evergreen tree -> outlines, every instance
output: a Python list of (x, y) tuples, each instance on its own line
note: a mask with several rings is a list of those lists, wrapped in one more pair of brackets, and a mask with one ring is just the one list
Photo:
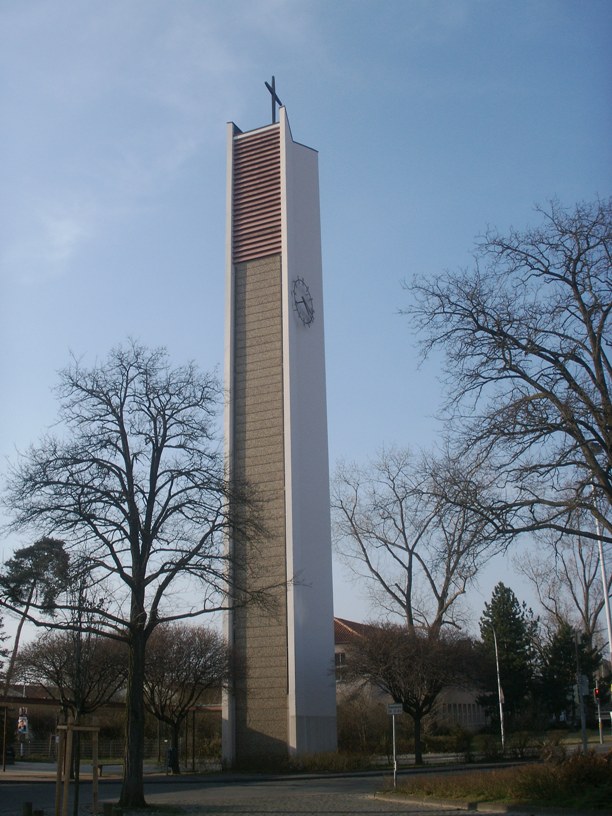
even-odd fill
[(561, 623), (542, 649), (542, 662), (538, 696), (543, 708), (552, 718), (561, 721), (567, 716), (571, 719), (576, 717), (573, 688), (576, 683), (577, 663), (579, 667), (579, 673), (588, 677), (590, 689), (595, 685), (595, 672), (601, 664), (602, 658), (601, 653), (590, 645), (588, 635), (582, 632), (579, 636), (567, 621)]
[(495, 659), (495, 636), (497, 640), (499, 659), (499, 670), (505, 710), (510, 726), (530, 703), (536, 660), (535, 644), (538, 626), (531, 610), (519, 602), (513, 591), (500, 582), (494, 588), (490, 603), (486, 603), (480, 622), (480, 628), (484, 661), (483, 679), (486, 692), (481, 698), (481, 702), (489, 711), (494, 720), (498, 715), (497, 681)]

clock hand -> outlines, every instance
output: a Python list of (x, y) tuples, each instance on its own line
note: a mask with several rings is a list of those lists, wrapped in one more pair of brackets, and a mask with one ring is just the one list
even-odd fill
[(299, 302), (301, 302), (304, 306), (307, 312), (309, 317), (313, 317), (314, 310), (311, 304), (303, 297)]

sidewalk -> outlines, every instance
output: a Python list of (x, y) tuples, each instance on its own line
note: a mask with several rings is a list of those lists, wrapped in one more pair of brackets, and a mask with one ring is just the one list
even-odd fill
[[(55, 762), (33, 762), (17, 760), (14, 765), (7, 765), (4, 773), (0, 768), (0, 782), (55, 781), (57, 774), (57, 766)], [(99, 780), (123, 778), (123, 765), (102, 763), (102, 772), (99, 776)], [(145, 765), (144, 772), (147, 776), (152, 775), (165, 776), (165, 772), (157, 765)], [(81, 766), (81, 778), (86, 779), (92, 776), (92, 764), (84, 762)]]
[[(393, 771), (386, 760), (383, 766), (382, 759), (381, 764), (362, 771), (308, 772), (242, 772), (222, 771), (220, 769), (192, 771), (184, 768), (178, 776), (168, 773), (164, 765), (154, 762), (145, 763), (143, 770), (146, 778), (157, 781), (170, 780), (174, 782), (200, 782), (204, 783), (219, 782), (223, 783), (271, 780), (345, 778), (354, 776), (363, 777), (389, 777)], [(57, 774), (56, 762), (36, 762), (17, 760), (14, 765), (7, 765), (4, 773), (0, 768), (0, 782), (55, 781)], [(426, 774), (448, 769), (451, 763), (456, 770), (472, 769), (476, 766), (457, 760), (458, 755), (430, 755), (428, 763), (418, 767), (411, 764), (409, 755), (402, 755), (398, 760), (398, 777), (413, 773)], [(123, 763), (102, 763), (102, 772), (98, 777), (100, 781), (121, 779), (123, 775)], [(508, 767), (523, 763), (519, 760), (508, 760), (504, 762), (481, 763), (477, 766), (483, 770), (494, 768)], [(90, 779), (92, 775), (92, 764), (84, 761), (81, 765), (81, 780)], [(406, 764), (401, 764), (400, 760), (406, 760)]]

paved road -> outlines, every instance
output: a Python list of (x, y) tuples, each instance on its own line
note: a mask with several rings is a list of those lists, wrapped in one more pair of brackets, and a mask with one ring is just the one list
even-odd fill
[[(258, 816), (262, 814), (278, 816), (357, 816), (364, 814), (379, 816), (428, 814), (432, 816), (456, 816), (457, 810), (390, 802), (374, 798), (374, 793), (382, 788), (382, 777), (323, 778), (262, 780), (207, 781), (203, 778), (196, 782), (183, 780), (175, 781), (170, 777), (156, 781), (149, 779), (146, 783), (146, 797), (149, 804), (178, 805), (194, 816)], [(54, 785), (50, 781), (4, 782), (0, 779), (0, 816), (21, 816), (23, 801), (31, 801), (36, 809), (44, 809), (45, 816), (53, 815)], [(100, 800), (117, 800), (120, 785), (114, 780), (103, 780), (100, 786)], [(91, 814), (91, 801), (87, 784), (82, 785), (80, 814)]]

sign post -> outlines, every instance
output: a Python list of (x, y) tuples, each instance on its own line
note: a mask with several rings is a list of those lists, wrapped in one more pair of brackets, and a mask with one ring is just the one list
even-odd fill
[(393, 753), (393, 787), (396, 788), (397, 770), (396, 739), (395, 716), (403, 714), (403, 707), (401, 703), (393, 703), (387, 705), (387, 710), (389, 715), (392, 716), (392, 731)]

